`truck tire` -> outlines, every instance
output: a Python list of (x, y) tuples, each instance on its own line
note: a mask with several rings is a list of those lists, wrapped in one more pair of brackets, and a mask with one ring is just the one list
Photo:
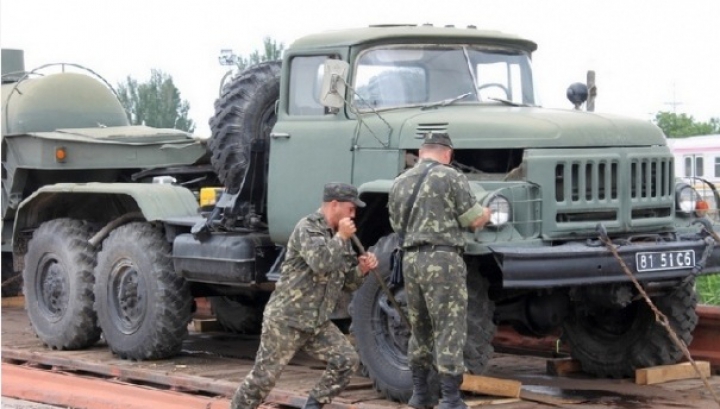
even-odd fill
[(12, 253), (8, 252), (4, 252), (2, 255), (2, 290), (1, 294), (3, 298), (17, 296), (22, 292), (22, 272), (18, 272), (14, 271), (13, 259)]
[(226, 331), (234, 333), (255, 335), (261, 333), (263, 315), (264, 303), (260, 305), (255, 305), (249, 302), (236, 300), (235, 298), (226, 296), (216, 296), (214, 297), (208, 297), (210, 301), (212, 310), (218, 322)]
[(48, 347), (61, 350), (70, 350), (83, 349), (96, 343), (100, 338), (101, 333), (97, 323), (97, 316), (93, 308), (94, 296), (93, 292), (94, 278), (93, 273), (96, 257), (96, 249), (87, 242), (92, 233), (90, 226), (84, 221), (63, 218), (45, 222), (38, 227), (29, 243), (25, 257), (23, 275), (25, 301), (29, 319), (37, 335)]
[[(236, 193), (240, 188), (250, 164), (253, 141), (260, 140), (264, 143), (265, 149), (269, 148), (269, 134), (276, 121), (275, 104), (279, 97), (281, 61), (273, 61), (258, 64), (245, 70), (239, 75), (231, 80), (223, 89), (223, 93), (215, 103), (215, 113), (209, 122), (211, 133), (208, 146), (212, 154), (211, 163), (221, 181), (230, 193)], [(268, 155), (264, 157), (267, 164)]]
[[(407, 363), (407, 349), (410, 333), (403, 323), (395, 320), (386, 312), (388, 307), (392, 308), (374, 274), (370, 274), (361, 287), (355, 294), (352, 306), (352, 329), (356, 342), (356, 346), (365, 370), (374, 383), (376, 389), (390, 399), (406, 403), (412, 394), (412, 383), (411, 372)], [(488, 292), (489, 286), (488, 281), (475, 270), (468, 273), (468, 291), (467, 340), (464, 350), (465, 364), (470, 372), (479, 374), (484, 371), (493, 353), (492, 340), (495, 334), (496, 327), (493, 322), (494, 304), (489, 298)], [(390, 254), (397, 244), (398, 239), (396, 233), (382, 238), (370, 249), (378, 258), (378, 271), (388, 284), (390, 276)], [(439, 396), (439, 380), (436, 372), (432, 371), (428, 380), (433, 398)], [(393, 292), (401, 308), (405, 309), (406, 301), (404, 289), (394, 287)]]
[[(384, 293), (375, 274), (370, 273), (360, 288), (355, 292), (352, 302), (352, 322), (351, 331), (354, 336), (358, 353), (365, 371), (373, 381), (375, 388), (389, 399), (401, 402), (407, 402), (412, 394), (412, 383), (411, 372), (407, 363), (407, 348), (410, 335), (409, 329), (400, 320), (393, 317), (393, 306)], [(388, 285), (390, 280), (390, 254), (397, 244), (398, 238), (395, 233), (379, 239), (377, 243), (368, 250), (376, 255), (378, 262), (377, 270)], [(401, 308), (407, 314), (405, 293), (403, 288), (394, 287), (390, 289)]]
[[(671, 339), (665, 328), (656, 322), (654, 314), (644, 300), (639, 300), (620, 310), (598, 310), (585, 313), (576, 308), (564, 325), (562, 340), (570, 346), (571, 356), (581, 362), (583, 371), (597, 376), (617, 378), (634, 376), (634, 369), (675, 363), (682, 356), (682, 352)], [(679, 338), (689, 345), (693, 338), (692, 333), (698, 321), (698, 317), (695, 311), (697, 296), (694, 289), (694, 280), (678, 287), (671, 294), (654, 298), (653, 302), (660, 311), (667, 316), (670, 324)]]
[(468, 297), (467, 318), (467, 338), (464, 350), (465, 365), (469, 372), (475, 374), (482, 374), (485, 370), (489, 361), (492, 357), (494, 350), (492, 343), (497, 328), (493, 320), (495, 304), (489, 297), (489, 281), (481, 275), (479, 269), (472, 268), (469, 264), (467, 282)]
[(161, 229), (145, 222), (133, 222), (121, 226), (112, 231), (103, 243), (103, 247), (98, 256), (95, 290), (98, 321), (106, 341), (112, 351), (122, 359), (145, 360), (169, 358), (179, 352), (190, 321), (193, 300), (188, 283), (173, 270), (170, 246)]

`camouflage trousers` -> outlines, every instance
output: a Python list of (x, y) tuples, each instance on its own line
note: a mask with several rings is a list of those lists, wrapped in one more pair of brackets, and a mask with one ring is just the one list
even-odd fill
[(408, 349), (408, 359), (411, 367), (422, 368), (436, 367), (439, 373), (457, 375), (465, 372), (463, 353), (467, 335), (467, 326), (466, 319), (468, 298), (466, 281), (467, 269), (461, 256), (457, 253), (441, 251), (431, 252), (418, 252), (410, 251), (405, 253), (403, 261), (403, 270), (408, 306), (408, 317), (412, 328)]
[(231, 404), (231, 409), (255, 409), (271, 391), (283, 369), (297, 352), (301, 350), (313, 357), (327, 362), (326, 370), (309, 394), (320, 402), (326, 403), (339, 394), (348, 384), (352, 373), (356, 371), (359, 365), (359, 358), (353, 346), (336, 325), (329, 321), (325, 323), (313, 332), (308, 332), (289, 327), (284, 323), (266, 319), (263, 323), (261, 341), (253, 368), (235, 392)]

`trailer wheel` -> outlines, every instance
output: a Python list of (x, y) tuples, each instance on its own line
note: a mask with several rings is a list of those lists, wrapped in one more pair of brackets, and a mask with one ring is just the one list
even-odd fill
[(241, 300), (234, 297), (222, 296), (216, 296), (214, 297), (208, 297), (211, 304), (212, 310), (218, 322), (226, 331), (241, 334), (251, 334), (255, 335), (261, 333), (264, 302), (257, 301), (261, 304), (255, 304), (248, 300)]
[(143, 360), (167, 358), (179, 352), (183, 340), (187, 334), (187, 326), (191, 318), (192, 298), (188, 283), (174, 272), (170, 256), (171, 249), (161, 229), (145, 222), (134, 222), (115, 228), (103, 242), (103, 248), (98, 255), (95, 291), (98, 320), (110, 349), (122, 359)]
[(93, 307), (94, 297), (93, 292), (94, 278), (93, 273), (96, 257), (96, 249), (87, 242), (91, 235), (91, 227), (84, 221), (63, 218), (45, 222), (38, 227), (29, 243), (23, 272), (24, 292), (29, 319), (38, 337), (50, 348), (64, 350), (81, 349), (92, 345), (98, 341), (101, 333), (97, 323), (97, 317)]
[[(634, 376), (634, 369), (675, 363), (682, 356), (682, 352), (671, 339), (665, 328), (656, 322), (654, 314), (644, 300), (639, 300), (620, 310), (598, 309), (585, 312), (577, 308), (565, 323), (562, 338), (570, 347), (572, 357), (580, 361), (584, 371), (597, 376), (616, 378)], [(680, 339), (688, 346), (693, 338), (692, 333), (698, 321), (698, 317), (695, 311), (697, 296), (694, 289), (694, 280), (680, 286), (671, 293), (653, 300), (657, 308), (667, 316), (670, 324)]]
[[(245, 70), (223, 87), (223, 93), (215, 103), (215, 114), (210, 120), (211, 137), (208, 142), (208, 147), (212, 153), (211, 162), (215, 171), (230, 193), (236, 193), (241, 187), (251, 163), (251, 153), (264, 151), (263, 166), (267, 165), (270, 132), (276, 121), (275, 104), (279, 97), (281, 61), (273, 61), (258, 64)], [(263, 186), (268, 182), (264, 179)]]

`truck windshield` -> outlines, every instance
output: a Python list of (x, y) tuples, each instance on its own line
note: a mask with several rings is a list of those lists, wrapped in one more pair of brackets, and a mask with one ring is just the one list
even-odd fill
[[(538, 99), (534, 90), (530, 57), (527, 52), (508, 48), (474, 45), (414, 45), (383, 46), (364, 51), (358, 59), (354, 84), (355, 94), (354, 98), (355, 106), (361, 110), (414, 106), (443, 105), (442, 101), (452, 101), (459, 104), (476, 103), (522, 105), (538, 105)], [(470, 93), (462, 98), (457, 97)]]

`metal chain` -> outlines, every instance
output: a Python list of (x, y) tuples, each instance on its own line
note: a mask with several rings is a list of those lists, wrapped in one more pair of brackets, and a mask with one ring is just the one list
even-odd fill
[[(676, 333), (670, 325), (667, 317), (660, 311), (656, 307), (619, 254), (615, 246), (609, 238), (604, 228), (602, 228), (599, 237), (601, 240), (611, 252), (622, 268), (625, 273), (631, 280), (638, 291), (642, 296), (655, 315), (656, 322), (662, 325), (667, 331), (672, 340), (682, 351), (684, 355), (688, 360), (702, 380), (705, 386), (709, 391), (720, 408), (720, 399), (709, 383), (706, 376), (702, 373), (690, 354), (686, 344), (678, 337)], [(717, 234), (715, 234), (716, 239), (717, 241)]]

